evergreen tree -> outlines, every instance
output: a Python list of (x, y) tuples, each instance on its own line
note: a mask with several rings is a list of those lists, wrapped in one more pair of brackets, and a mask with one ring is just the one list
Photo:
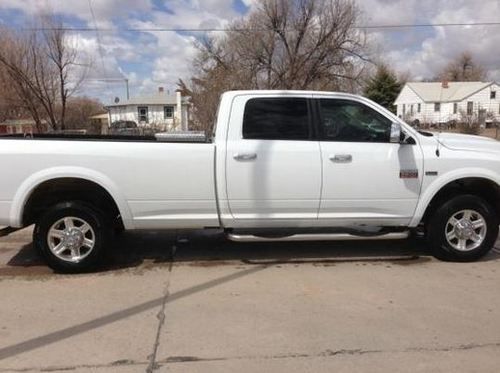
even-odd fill
[(381, 64), (377, 69), (376, 73), (368, 81), (363, 94), (368, 98), (374, 101), (388, 109), (395, 112), (394, 102), (402, 88), (402, 83), (398, 81), (396, 74), (385, 65)]

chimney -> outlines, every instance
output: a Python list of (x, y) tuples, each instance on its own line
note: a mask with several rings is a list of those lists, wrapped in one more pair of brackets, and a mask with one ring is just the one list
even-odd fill
[(445, 89), (449, 88), (449, 85), (447, 80), (443, 80), (442, 83), (442, 88)]
[(179, 123), (181, 131), (185, 131), (186, 130), (183, 116), (182, 107), (182, 94), (180, 90), (176, 90), (176, 104), (177, 108), (176, 109), (177, 119)]
[(162, 86), (158, 87), (158, 92), (159, 94), (163, 94), (164, 92), (164, 87), (160, 87)]

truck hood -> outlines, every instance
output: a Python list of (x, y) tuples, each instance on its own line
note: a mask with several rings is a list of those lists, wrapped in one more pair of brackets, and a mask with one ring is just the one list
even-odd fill
[(435, 138), (444, 146), (450, 149), (455, 150), (462, 150), (484, 152), (500, 153), (500, 142), (494, 139), (488, 138), (486, 137), (451, 133), (434, 133)]

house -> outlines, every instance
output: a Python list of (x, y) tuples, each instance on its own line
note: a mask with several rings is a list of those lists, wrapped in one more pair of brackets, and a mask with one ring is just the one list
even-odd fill
[[(32, 119), (10, 119), (0, 123), (0, 134), (28, 134), (37, 133), (38, 131), (35, 121)], [(43, 131), (47, 129), (47, 122), (44, 120), (42, 120)]]
[(171, 95), (165, 92), (163, 87), (159, 87), (158, 91), (155, 95), (135, 97), (122, 101), (117, 100), (115, 103), (107, 106), (108, 111), (111, 124), (117, 121), (132, 121), (143, 127), (158, 127), (163, 131), (174, 131), (172, 130), (184, 131), (188, 131), (189, 107), (189, 103), (187, 97), (182, 97), (181, 91), (176, 91), (175, 95)]
[(397, 109), (397, 115), (410, 123), (441, 124), (460, 120), (462, 115), (476, 115), (486, 121), (500, 120), (500, 86), (494, 82), (410, 82), (406, 83), (395, 102)]

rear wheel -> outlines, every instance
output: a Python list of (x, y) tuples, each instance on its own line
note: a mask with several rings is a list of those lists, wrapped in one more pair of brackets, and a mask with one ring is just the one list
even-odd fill
[(434, 255), (440, 259), (450, 261), (460, 261), (464, 262), (476, 260), (483, 256), (492, 249), (497, 239), (499, 231), (499, 222), (495, 211), (485, 200), (473, 195), (464, 195), (455, 197), (442, 204), (434, 213), (431, 217), (426, 227), (427, 237), (432, 248)]
[(57, 272), (74, 273), (83, 272), (93, 269), (102, 261), (104, 252), (109, 242), (111, 226), (105, 214), (92, 206), (81, 202), (64, 202), (56, 205), (49, 209), (39, 220), (35, 227), (33, 235), (35, 247), (45, 259), (48, 265)]

